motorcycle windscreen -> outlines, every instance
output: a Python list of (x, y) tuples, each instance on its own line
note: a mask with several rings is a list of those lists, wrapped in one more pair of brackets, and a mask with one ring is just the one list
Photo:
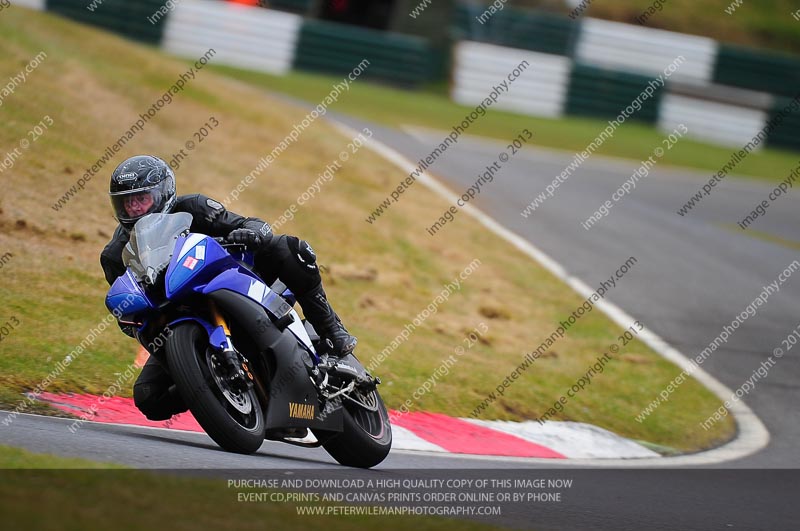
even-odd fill
[(193, 219), (190, 214), (184, 212), (173, 214), (156, 213), (148, 215), (140, 219), (133, 228), (129, 243), (122, 252), (123, 263), (130, 269), (137, 281), (150, 285), (154, 285), (161, 272), (165, 271), (173, 255), (176, 243), (182, 234), (188, 233)]

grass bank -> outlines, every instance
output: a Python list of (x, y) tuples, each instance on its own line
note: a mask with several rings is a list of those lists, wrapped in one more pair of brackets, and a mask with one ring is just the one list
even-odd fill
[[(475, 109), (453, 103), (445, 92), (439, 90), (411, 92), (357, 80), (336, 107), (337, 111), (391, 126), (417, 125), (449, 131)], [(504, 140), (515, 137), (521, 129), (528, 128), (534, 133), (532, 144), (574, 152), (583, 151), (608, 125), (606, 120), (572, 117), (556, 119), (520, 115), (491, 108), (487, 113), (469, 127), (467, 134), (486, 136)], [(230, 76), (245, 81), (254, 86), (290, 95), (316, 105), (329, 93), (334, 83), (341, 82), (341, 78), (301, 72), (293, 72), (285, 76), (277, 76), (224, 66), (213, 69)], [(629, 120), (616, 130), (612, 139), (606, 141), (595, 153), (602, 155), (645, 161), (665, 138), (665, 134), (652, 126)], [(660, 159), (659, 165), (694, 169), (714, 174), (730, 161), (735, 149), (711, 145), (683, 138)], [(736, 167), (735, 174), (773, 182), (780, 182), (797, 163), (797, 153), (774, 149), (767, 149), (752, 154)]]

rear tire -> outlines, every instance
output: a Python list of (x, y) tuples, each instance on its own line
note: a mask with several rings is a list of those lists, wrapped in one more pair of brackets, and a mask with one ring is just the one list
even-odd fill
[(336, 461), (345, 466), (364, 468), (371, 468), (382, 462), (387, 456), (391, 448), (392, 436), (388, 413), (382, 400), (376, 389), (361, 398), (376, 405), (376, 411), (369, 411), (358, 405), (346, 400), (343, 406), (343, 432), (322, 445), (325, 449)]
[(253, 406), (247, 415), (238, 411), (229, 403), (212, 374), (207, 358), (208, 342), (205, 332), (197, 324), (179, 324), (167, 341), (166, 348), (170, 373), (182, 397), (197, 421), (214, 441), (225, 450), (236, 453), (251, 454), (257, 451), (264, 441), (265, 425), (261, 405), (255, 393), (252, 389), (242, 395), (242, 399)]

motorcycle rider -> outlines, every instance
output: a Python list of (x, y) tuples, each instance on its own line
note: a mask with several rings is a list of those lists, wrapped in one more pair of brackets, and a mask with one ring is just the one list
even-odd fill
[[(122, 259), (122, 252), (130, 237), (130, 232), (137, 220), (147, 214), (187, 212), (194, 218), (190, 230), (214, 237), (224, 237), (231, 242), (244, 244), (255, 251), (255, 272), (269, 285), (279, 277), (295, 295), (307, 318), (321, 337), (330, 340), (333, 346), (332, 355), (339, 357), (346, 355), (354, 350), (358, 339), (349, 334), (327, 301), (314, 251), (308, 243), (293, 236), (273, 234), (270, 225), (258, 218), (244, 217), (229, 211), (220, 203), (201, 194), (177, 196), (175, 178), (171, 169), (162, 159), (147, 155), (138, 155), (123, 161), (112, 173), (109, 192), (115, 216), (119, 224), (111, 240), (101, 253), (100, 261), (109, 285), (127, 271)], [(157, 360), (151, 356), (134, 385), (134, 403), (149, 420), (165, 420), (176, 414), (187, 410), (171, 378)]]

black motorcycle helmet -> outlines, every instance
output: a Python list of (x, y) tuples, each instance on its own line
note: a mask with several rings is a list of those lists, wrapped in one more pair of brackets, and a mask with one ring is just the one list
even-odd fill
[[(176, 188), (174, 174), (166, 162), (159, 158), (146, 155), (138, 155), (130, 158), (121, 163), (112, 173), (109, 193), (115, 217), (124, 228), (128, 230), (132, 229), (137, 220), (147, 214), (156, 212), (169, 213), (176, 202)], [(143, 205), (148, 207), (143, 210)]]

